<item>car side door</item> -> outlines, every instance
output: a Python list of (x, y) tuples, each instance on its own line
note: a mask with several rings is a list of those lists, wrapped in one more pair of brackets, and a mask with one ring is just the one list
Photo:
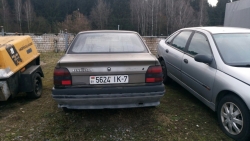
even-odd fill
[(167, 40), (164, 49), (165, 47), (165, 51), (163, 57), (165, 61), (168, 72), (168, 76), (176, 80), (176, 79), (180, 81), (181, 79), (181, 71), (182, 59), (184, 54), (184, 50), (186, 46), (191, 34), (192, 34), (192, 31), (188, 30), (186, 31), (182, 31), (177, 34), (172, 40)]
[[(192, 36), (192, 37), (186, 51), (185, 55), (183, 56), (182, 65), (182, 80), (194, 93), (199, 95), (206, 99), (206, 100), (211, 101), (212, 96), (212, 92), (214, 80), (215, 75), (217, 70), (216, 67), (216, 63), (214, 59), (212, 51), (208, 40), (205, 34), (204, 34), (200, 32), (195, 32)], [(198, 55), (203, 55), (209, 58), (211, 58), (212, 61), (208, 64), (209, 63), (197, 62), (194, 58)]]

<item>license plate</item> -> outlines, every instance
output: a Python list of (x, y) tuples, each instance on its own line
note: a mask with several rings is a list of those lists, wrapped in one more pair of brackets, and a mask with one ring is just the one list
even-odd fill
[(90, 76), (90, 84), (115, 84), (128, 83), (129, 79), (128, 75), (115, 75), (113, 76)]

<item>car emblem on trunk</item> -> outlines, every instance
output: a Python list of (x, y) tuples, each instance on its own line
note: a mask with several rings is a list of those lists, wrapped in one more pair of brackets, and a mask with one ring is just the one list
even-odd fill
[(73, 69), (73, 72), (91, 72), (92, 70), (88, 68), (80, 68), (76, 69)]
[(109, 71), (111, 71), (111, 68), (109, 67), (106, 69)]

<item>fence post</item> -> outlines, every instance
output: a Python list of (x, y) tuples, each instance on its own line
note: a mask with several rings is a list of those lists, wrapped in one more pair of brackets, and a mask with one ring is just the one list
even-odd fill
[(58, 52), (58, 46), (57, 45), (58, 39), (54, 38), (53, 43), (54, 41), (54, 50), (57, 54)]
[(68, 36), (67, 29), (65, 29), (65, 52), (67, 50), (68, 46)]
[(3, 37), (4, 35), (4, 30), (3, 26), (1, 26), (1, 31)]

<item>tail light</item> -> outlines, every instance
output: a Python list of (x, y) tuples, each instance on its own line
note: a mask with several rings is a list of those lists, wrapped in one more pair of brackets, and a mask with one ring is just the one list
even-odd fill
[(54, 73), (54, 85), (57, 86), (68, 86), (72, 85), (72, 78), (70, 72), (69, 73), (68, 69), (64, 68), (55, 68)]
[(151, 83), (162, 82), (163, 80), (162, 76), (163, 78), (162, 70), (161, 66), (150, 66), (147, 71), (146, 73), (145, 82), (147, 83)]

